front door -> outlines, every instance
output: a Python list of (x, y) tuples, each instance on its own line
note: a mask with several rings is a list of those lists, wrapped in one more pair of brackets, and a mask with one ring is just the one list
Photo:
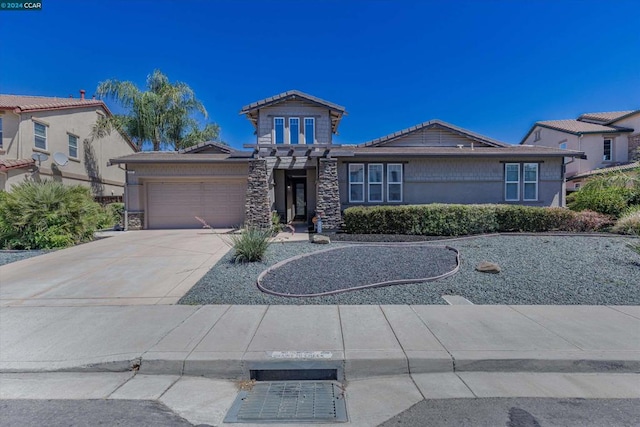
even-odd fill
[(291, 180), (292, 190), (292, 196), (293, 206), (294, 220), (307, 220), (306, 191), (306, 178), (294, 178)]

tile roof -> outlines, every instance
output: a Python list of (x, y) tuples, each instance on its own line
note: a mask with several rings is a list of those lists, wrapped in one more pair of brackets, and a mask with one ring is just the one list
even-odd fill
[(596, 169), (575, 174), (567, 178), (569, 180), (588, 177), (594, 175), (605, 174), (615, 172), (626, 171), (635, 169), (640, 167), (640, 162), (636, 160), (636, 162)]
[[(570, 119), (568, 120), (558, 120), (542, 121), (536, 122), (536, 125), (564, 132), (575, 134), (598, 133), (632, 132), (633, 129), (618, 127), (606, 126), (599, 124)], [(532, 132), (529, 132), (528, 136)]]
[(8, 159), (0, 159), (0, 171), (5, 171), (9, 170), (30, 167), (36, 164), (33, 159)]
[(242, 107), (240, 114), (245, 114), (253, 110), (269, 105), (281, 102), (285, 100), (300, 98), (305, 99), (314, 103), (322, 105), (342, 113), (346, 113), (344, 107), (327, 101), (305, 93), (297, 90), (290, 90), (255, 102)]
[[(408, 157), (412, 156), (421, 157), (514, 157), (518, 156), (525, 157), (581, 157), (585, 154), (583, 152), (538, 146), (524, 145), (507, 145), (498, 147), (476, 147), (472, 149), (469, 147), (457, 148), (459, 147), (434, 147), (416, 146), (406, 147), (384, 146), (358, 146), (351, 149), (356, 156), (390, 156), (397, 157), (401, 156)], [(347, 151), (350, 147), (342, 146), (342, 150)]]
[(505, 143), (504, 143), (451, 124), (437, 119), (434, 119), (393, 133), (364, 143), (357, 145), (360, 147), (364, 147), (381, 145), (399, 138), (416, 131), (423, 129), (435, 127), (439, 127), (447, 129), (455, 133), (460, 134), (476, 141), (496, 147), (502, 147), (510, 145)]
[(66, 98), (50, 97), (32, 96), (14, 95), (0, 94), (0, 110), (17, 109), (21, 111), (51, 110), (58, 109), (85, 107), (101, 107), (108, 111), (106, 106), (103, 101), (94, 99)]
[(610, 112), (606, 112), (586, 113), (581, 115), (577, 120), (586, 121), (590, 121), (597, 122), (601, 124), (608, 124), (612, 123), (632, 114), (640, 112), (640, 110), (629, 110), (627, 111)]
[(253, 153), (248, 151), (236, 151), (232, 154), (219, 153), (184, 153), (173, 151), (164, 152), (152, 151), (150, 152), (140, 152), (129, 155), (116, 158), (110, 159), (110, 163), (114, 164), (127, 163), (207, 163), (245, 161), (251, 158)]
[(217, 148), (224, 153), (231, 153), (237, 150), (223, 143), (212, 141), (207, 141), (179, 150), (179, 152), (184, 153), (191, 153), (198, 152), (204, 149), (211, 147)]

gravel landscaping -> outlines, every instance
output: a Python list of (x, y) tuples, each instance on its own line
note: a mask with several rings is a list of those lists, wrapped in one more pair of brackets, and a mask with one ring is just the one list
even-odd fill
[[(640, 305), (640, 256), (627, 247), (628, 242), (640, 243), (638, 239), (618, 237), (566, 236), (520, 236), (508, 235), (447, 240), (446, 244), (458, 249), (461, 255), (460, 271), (450, 277), (432, 282), (367, 289), (322, 297), (280, 297), (261, 292), (256, 285), (257, 276), (268, 267), (293, 256), (324, 249), (307, 242), (274, 244), (269, 248), (265, 262), (249, 264), (232, 264), (232, 250), (198, 282), (181, 300), (180, 304), (446, 304), (441, 295), (458, 295), (466, 298), (475, 304), (529, 304)], [(306, 282), (310, 276), (320, 283), (324, 274), (345, 274), (345, 270), (333, 269), (333, 263), (326, 260), (320, 265), (316, 265), (312, 256), (289, 273)], [(503, 271), (498, 274), (488, 274), (475, 271), (475, 266), (482, 261), (496, 262)], [(358, 246), (335, 241), (330, 247)], [(367, 258), (373, 266), (378, 255), (369, 253)], [(440, 241), (432, 243), (442, 245), (446, 242)]]
[(30, 250), (28, 251), (0, 251), (0, 266), (37, 256), (45, 253), (48, 251), (38, 250)]

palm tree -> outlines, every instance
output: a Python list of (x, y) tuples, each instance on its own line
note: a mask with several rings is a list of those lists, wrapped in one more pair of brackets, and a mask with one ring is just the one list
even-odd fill
[(207, 119), (207, 111), (189, 86), (181, 82), (171, 83), (166, 75), (158, 69), (147, 77), (146, 91), (140, 91), (133, 82), (110, 79), (99, 83), (96, 93), (101, 97), (112, 98), (129, 112), (125, 115), (116, 115), (97, 123), (94, 128), (93, 137), (98, 138), (114, 128), (126, 132), (140, 150), (145, 142), (151, 142), (154, 151), (159, 151), (162, 147), (172, 146), (175, 150), (207, 140), (216, 140), (219, 136), (219, 126), (209, 123), (202, 130), (193, 115), (198, 113)]

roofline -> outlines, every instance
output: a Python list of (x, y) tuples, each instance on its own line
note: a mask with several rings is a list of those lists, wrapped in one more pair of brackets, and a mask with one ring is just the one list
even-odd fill
[(639, 109), (631, 112), (616, 119), (608, 122), (606, 124), (608, 125), (624, 119), (634, 115), (640, 113), (640, 109)]
[(430, 127), (437, 126), (441, 126), (454, 132), (478, 141), (484, 143), (497, 147), (507, 147), (509, 144), (504, 143), (451, 124), (438, 119), (432, 119), (432, 120), (418, 124), (402, 130), (357, 145), (357, 147), (367, 147), (376, 146), (396, 140), (413, 132)]
[(345, 107), (330, 102), (297, 90), (290, 90), (243, 106), (239, 114), (241, 115), (246, 114), (257, 109), (285, 101), (286, 100), (291, 97), (301, 97), (313, 103), (321, 105), (328, 108), (339, 112), (345, 116), (347, 113)]
[(182, 153), (191, 153), (205, 147), (212, 146), (220, 149), (228, 154), (230, 154), (239, 151), (226, 144), (221, 143), (216, 141), (206, 141), (181, 149), (177, 152)]
[(575, 174), (567, 178), (567, 180), (581, 179), (586, 178), (597, 175), (605, 175), (611, 173), (628, 171), (632, 171), (635, 169), (640, 169), (640, 161), (636, 161), (625, 165), (620, 165), (603, 168)]
[[(628, 128), (624, 128), (620, 127), (615, 129), (609, 130), (592, 131), (578, 132), (571, 131), (536, 122), (525, 136), (518, 144), (523, 145), (526, 140), (531, 134), (536, 127), (542, 127), (564, 133), (575, 135), (601, 134), (606, 133), (623, 133), (632, 132), (635, 130)], [(597, 123), (583, 122), (602, 126), (608, 126), (606, 125), (601, 125)]]
[(171, 159), (126, 159), (118, 158), (110, 159), (108, 163), (115, 164), (134, 164), (157, 163), (223, 163), (246, 162), (250, 161), (253, 157), (237, 157), (239, 158), (216, 159), (181, 159), (177, 158)]

